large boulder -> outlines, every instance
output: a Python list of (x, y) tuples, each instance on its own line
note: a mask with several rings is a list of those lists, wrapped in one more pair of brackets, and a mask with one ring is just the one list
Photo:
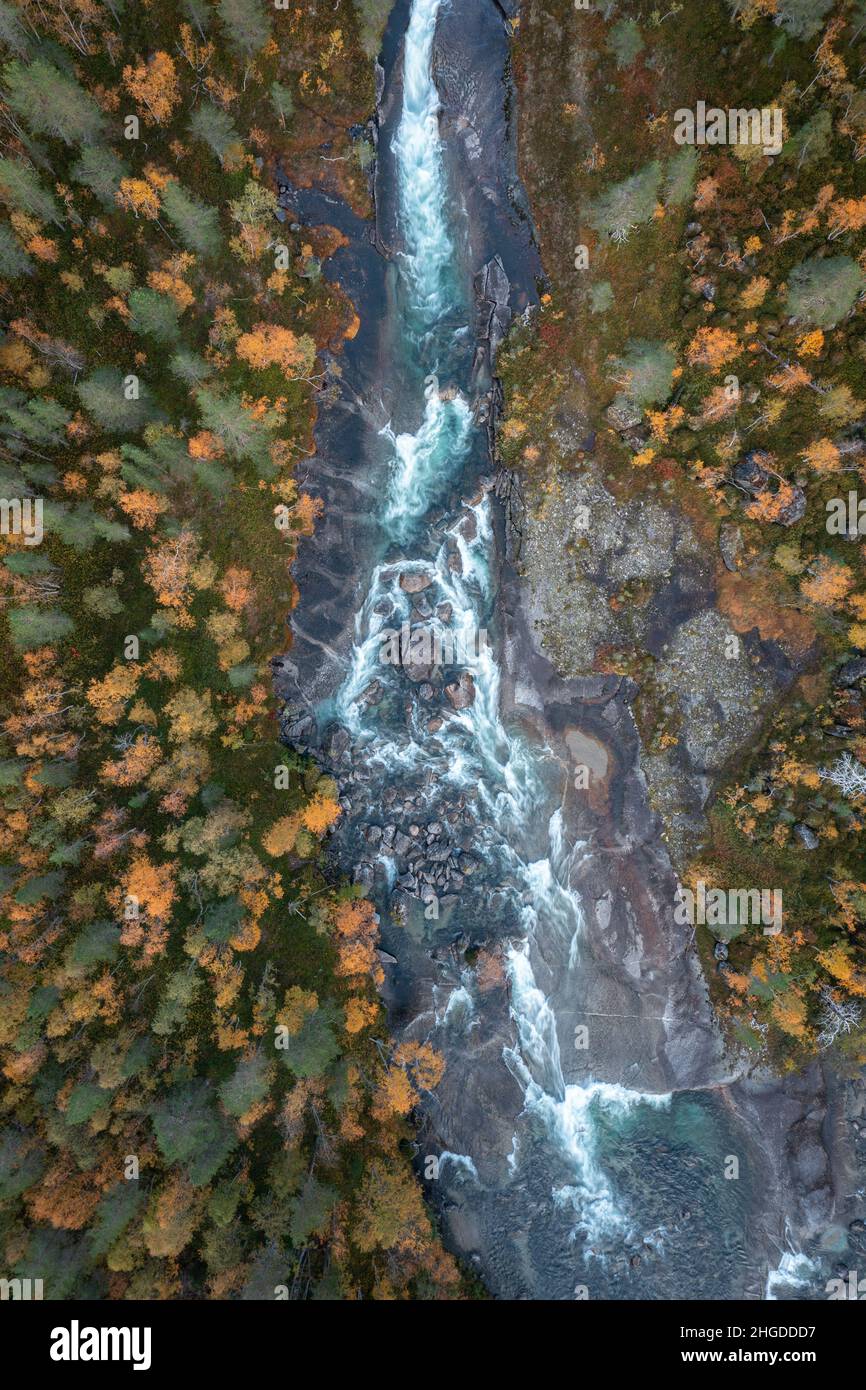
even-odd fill
[(399, 579), (400, 589), (409, 594), (416, 594), (428, 588), (433, 582), (431, 576), (427, 573), (422, 571), (408, 570), (402, 572)]
[(474, 703), (476, 692), (473, 678), (469, 672), (463, 672), (457, 681), (449, 683), (445, 688), (445, 695), (455, 710), (460, 710), (469, 707)]

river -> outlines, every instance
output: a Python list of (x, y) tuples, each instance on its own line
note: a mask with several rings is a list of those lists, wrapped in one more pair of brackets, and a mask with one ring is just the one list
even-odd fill
[[(364, 326), (322, 408), (312, 482), (326, 502), (326, 520), (297, 565), (301, 598), (284, 679), (290, 740), (315, 754), (339, 782), (345, 812), (333, 853), (377, 903), (388, 962), (386, 994), (395, 1033), (431, 1041), (446, 1060), (445, 1078), (422, 1114), (418, 1161), (450, 1243), (475, 1264), (492, 1293), (505, 1299), (815, 1297), (820, 1273), (788, 1238), (784, 1197), (765, 1190), (775, 1169), (724, 1088), (732, 1081), (690, 943), (669, 921), (674, 878), (646, 802), (628, 690), (608, 677), (561, 683), (531, 639), (507, 545), (489, 448), (496, 411), (495, 348), (511, 321), (535, 303), (540, 269), (514, 166), (514, 133), (507, 113), (507, 37), (500, 5), (470, 0), (400, 0), (391, 16), (383, 56), (375, 239), (349, 213), (312, 193), (288, 199), (294, 216), (338, 224), (352, 243), (334, 272), (357, 294)], [(611, 765), (606, 804), (588, 802), (574, 780), (574, 737), (599, 747)]]

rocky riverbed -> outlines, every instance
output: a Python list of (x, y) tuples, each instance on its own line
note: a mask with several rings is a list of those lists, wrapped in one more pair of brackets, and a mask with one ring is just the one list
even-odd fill
[[(360, 881), (379, 907), (388, 1000), (394, 1033), (431, 1040), (447, 1061), (444, 1078), (419, 1117), (419, 1160), (450, 1241), (500, 1298), (760, 1297), (785, 1250), (840, 1251), (856, 1206), (850, 1179), (850, 1141), (858, 1099), (816, 1066), (800, 1078), (747, 1075), (745, 1059), (726, 1055), (688, 926), (677, 924), (671, 852), (696, 833), (717, 767), (744, 746), (767, 704), (793, 676), (791, 664), (759, 636), (744, 642), (741, 662), (711, 670), (701, 654), (729, 631), (714, 605), (711, 572), (697, 538), (661, 495), (651, 508), (617, 503), (594, 468), (592, 429), (580, 415), (561, 424), (582, 463), (544, 514), (495, 463), (496, 351), (511, 323), (532, 310), (542, 273), (515, 161), (514, 95), (508, 76), (508, 4), (455, 0), (439, 14), (431, 60), (442, 107), (438, 124), (455, 256), (454, 301), (465, 291), (470, 320), (450, 323), (448, 373), (433, 384), (440, 401), (467, 400), (472, 428), (459, 474), (444, 481), (411, 545), (384, 534), (376, 512), (393, 463), (386, 444), (418, 424), (417, 383), (401, 345), (401, 214), (394, 144), (403, 102), (403, 45), (411, 6), (400, 0), (389, 23), (379, 77), (375, 225), (316, 195), (286, 190), (288, 217), (338, 226), (348, 240), (328, 266), (355, 300), (363, 327), (323, 389), (316, 448), (304, 485), (326, 503), (322, 524), (301, 549), (291, 648), (277, 670), (287, 742), (314, 755), (337, 782), (344, 816), (333, 844), (334, 864)], [(609, 594), (636, 580), (648, 588), (638, 621), (641, 639), (658, 652), (660, 696), (677, 709), (683, 733), (677, 754), (647, 757), (633, 716), (636, 678), (592, 671), (598, 646), (623, 640)], [(494, 674), (436, 649), (434, 637), (453, 630), (461, 597), (472, 590)], [(364, 622), (394, 632), (398, 659), (339, 703), (352, 674)], [(591, 570), (571, 563), (575, 518), (588, 505), (599, 523)], [(502, 783), (454, 774), (463, 758), (471, 769), (482, 729)], [(794, 1296), (821, 1296), (824, 1265), (818, 1265)]]

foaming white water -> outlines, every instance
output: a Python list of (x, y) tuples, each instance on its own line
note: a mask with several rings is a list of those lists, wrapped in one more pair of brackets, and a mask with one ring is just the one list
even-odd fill
[(784, 1291), (803, 1291), (815, 1288), (821, 1272), (821, 1267), (818, 1261), (807, 1256), (800, 1251), (788, 1250), (783, 1253), (777, 1267), (768, 1271), (764, 1297), (766, 1301), (777, 1301), (786, 1296)]
[(506, 1050), (505, 1060), (524, 1091), (525, 1109), (542, 1120), (556, 1145), (573, 1169), (574, 1180), (554, 1190), (554, 1199), (558, 1206), (571, 1208), (575, 1216), (574, 1234), (584, 1234), (590, 1246), (613, 1236), (627, 1236), (633, 1223), (602, 1172), (598, 1155), (597, 1111), (601, 1108), (621, 1120), (638, 1105), (668, 1107), (672, 1096), (646, 1094), (608, 1083), (592, 1081), (583, 1086), (566, 1084), (563, 1076), (555, 1015), (542, 991), (538, 988), (530, 959), (530, 939), (510, 948), (507, 965), (511, 988), (511, 1008), (518, 1032), (519, 1048)]
[(560, 814), (558, 810), (551, 818), (548, 829), (551, 841), (549, 857), (526, 865), (523, 874), (528, 898), (522, 915), (527, 937), (535, 934), (540, 916), (549, 930), (553, 929), (562, 941), (569, 941), (570, 945), (581, 936), (585, 926), (580, 899), (573, 889), (562, 883), (556, 871), (557, 853), (554, 836)]
[(444, 481), (457, 475), (465, 460), (471, 436), (472, 416), (468, 402), (460, 393), (441, 393), (438, 379), (440, 347), (452, 344), (453, 333), (440, 345), (435, 330), (444, 314), (452, 312), (459, 297), (453, 271), (456, 259), (447, 210), (447, 186), (439, 129), (440, 100), (432, 72), (432, 49), (441, 0), (414, 0), (404, 47), (402, 115), (393, 141), (398, 176), (400, 221), (405, 247), (400, 263), (406, 294), (407, 318), (403, 329), (421, 355), (433, 356), (425, 386), (424, 416), (418, 432), (395, 435), (390, 426), (382, 432), (392, 445), (393, 458), (384, 520), (395, 540), (409, 540), (414, 526), (427, 511)]
[(432, 49), (441, 0), (414, 0), (404, 47), (402, 115), (393, 145), (397, 162), (402, 214), (402, 227), (406, 245), (406, 269), (414, 290), (414, 306), (427, 326), (432, 326), (446, 308), (446, 272), (455, 259), (445, 208), (445, 179), (439, 130), (440, 99), (432, 74)]
[(441, 397), (437, 377), (431, 374), (425, 385), (425, 408), (421, 426), (416, 434), (404, 433), (396, 436), (389, 424), (381, 433), (390, 442), (394, 454), (389, 481), (388, 499), (383, 519), (393, 537), (400, 542), (408, 540), (416, 523), (429, 509), (444, 480), (457, 474), (465, 459), (471, 436), (472, 418), (470, 407), (462, 394), (445, 400)]
[(397, 875), (397, 870), (395, 862), (392, 856), (380, 853), (376, 857), (376, 862), (382, 867), (389, 889), (393, 888)]
[[(469, 969), (464, 969), (461, 973), (459, 986), (448, 988), (438, 985), (434, 986), (433, 993), (436, 1027), (450, 1029), (456, 1032), (465, 1032), (477, 1023), (474, 994), (474, 973)], [(444, 998), (444, 1007), (440, 1006)]]
[[(449, 1029), (457, 1033), (464, 1033), (477, 1024), (474, 1000), (471, 991), (472, 977), (467, 971), (464, 975), (464, 983), (449, 991), (444, 1010), (436, 1010), (436, 1026)], [(434, 999), (438, 999), (440, 991), (438, 986), (434, 990)]]
[(479, 1178), (475, 1164), (471, 1156), (453, 1152), (445, 1149), (439, 1156), (439, 1165), (440, 1177), (443, 1166), (447, 1163), (451, 1163), (460, 1173), (464, 1173), (478, 1182)]

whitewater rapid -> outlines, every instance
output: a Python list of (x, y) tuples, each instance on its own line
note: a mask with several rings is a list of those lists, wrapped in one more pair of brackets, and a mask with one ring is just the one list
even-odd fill
[[(579, 971), (583, 918), (579, 897), (568, 883), (578, 847), (565, 845), (561, 809), (563, 771), (551, 753), (505, 727), (501, 719), (500, 670), (486, 627), (495, 621), (495, 596), (491, 575), (494, 541), (489, 492), (461, 501), (434, 529), (430, 509), (445, 506), (480, 439), (469, 367), (474, 305), (461, 279), (439, 123), (440, 101), (433, 73), (434, 41), (442, 0), (413, 0), (404, 49), (402, 114), (393, 141), (403, 248), (399, 258), (401, 371), (418, 388), (415, 430), (381, 429), (380, 438), (389, 452), (386, 483), (377, 517), (385, 549), (397, 545), (401, 556), (376, 565), (356, 617), (349, 669), (328, 713), (351, 733), (355, 751), (390, 781), (423, 777), (423, 800), (432, 815), (442, 794), (463, 794), (472, 810), (476, 843), (486, 870), (509, 900), (515, 929), (506, 964), (516, 1041), (502, 1056), (523, 1092), (525, 1112), (540, 1122), (570, 1179), (550, 1192), (551, 1205), (573, 1214), (573, 1231), (591, 1243), (631, 1232), (636, 1219), (603, 1173), (596, 1121), (601, 1111), (622, 1120), (638, 1105), (666, 1106), (671, 1100), (592, 1080), (580, 1085), (565, 1083), (555, 1012), (537, 983), (533, 963), (537, 936), (551, 934), (565, 945), (569, 971)], [(430, 711), (419, 698), (407, 699), (401, 669), (412, 641), (448, 643), (471, 655), (463, 667), (471, 676), (473, 697), (430, 725)], [(459, 986), (436, 1009), (436, 1026), (454, 1040), (475, 1023), (472, 971), (466, 971)], [(389, 888), (394, 887), (395, 862), (384, 850), (378, 858)], [(389, 699), (409, 712), (403, 720), (380, 715)], [(536, 852), (546, 824), (546, 854)]]

